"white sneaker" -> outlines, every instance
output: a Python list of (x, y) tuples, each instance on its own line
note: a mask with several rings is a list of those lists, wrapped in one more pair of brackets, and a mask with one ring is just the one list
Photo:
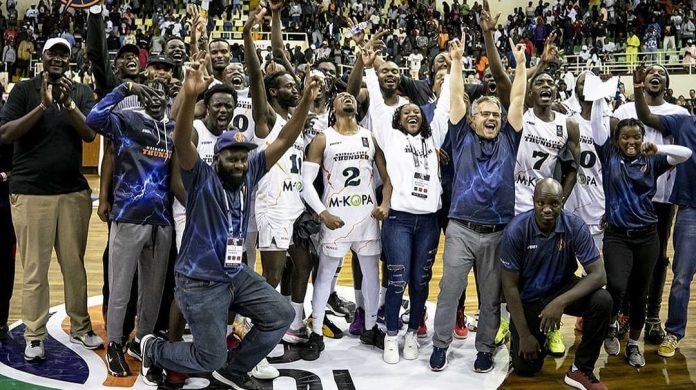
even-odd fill
[(104, 344), (103, 339), (92, 331), (88, 331), (88, 332), (82, 335), (72, 334), (70, 340), (73, 343), (82, 345), (87, 349), (93, 350), (103, 348)]
[(266, 358), (265, 358), (255, 366), (250, 373), (251, 376), (257, 379), (262, 380), (271, 380), (276, 378), (280, 375), (277, 369), (270, 365)]
[(417, 332), (406, 332), (405, 339), (403, 355), (404, 359), (409, 360), (414, 360), (418, 358), (419, 350), (420, 346), (417, 337)]
[(398, 335), (390, 336), (386, 335), (384, 339), (384, 343), (383, 358), (384, 362), (391, 364), (395, 364), (399, 362), (399, 356)]
[(40, 340), (31, 340), (33, 341), (27, 342), (24, 354), (25, 361), (34, 362), (46, 359), (45, 355), (44, 342)]

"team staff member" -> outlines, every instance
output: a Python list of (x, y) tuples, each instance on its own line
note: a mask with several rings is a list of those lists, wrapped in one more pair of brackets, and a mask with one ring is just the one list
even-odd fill
[[(611, 132), (601, 124), (604, 102), (602, 98), (594, 104), (592, 116), (592, 130), (597, 153), (601, 163), (608, 225), (605, 232), (603, 246), (604, 260), (608, 278), (607, 290), (612, 296), (614, 304), (611, 322), (604, 344), (607, 354), (617, 355), (620, 350), (616, 317), (625, 298), (629, 307), (629, 337), (625, 354), (628, 363), (635, 368), (645, 366), (645, 360), (639, 349), (638, 341), (646, 319), (646, 306), (649, 284), (659, 252), (659, 241), (657, 231), (657, 216), (651, 200), (657, 191), (657, 178), (679, 163), (686, 161), (693, 153), (687, 148), (674, 145), (657, 145), (644, 141), (645, 128), (639, 120), (631, 118), (621, 120)], [(644, 80), (644, 71), (641, 67), (634, 75), (634, 80)]]
[(10, 183), (10, 199), (14, 226), (17, 237), (17, 247), (24, 270), (22, 320), (25, 325), (25, 360), (32, 361), (45, 359), (44, 340), (48, 335), (46, 325), (48, 320), (49, 302), (48, 270), (51, 258), (51, 252), (54, 247), (64, 277), (66, 310), (71, 320), (71, 341), (92, 349), (103, 347), (103, 340), (93, 333), (87, 307), (86, 273), (83, 265), (90, 217), (92, 210), (89, 186), (82, 172), (82, 143), (94, 141), (95, 132), (86, 125), (84, 115), (89, 112), (94, 104), (91, 89), (84, 84), (74, 83), (63, 75), (69, 69), (70, 45), (65, 39), (53, 38), (46, 41), (43, 49), (42, 62), (45, 72), (15, 86), (3, 108), (0, 130), (0, 143), (14, 143), (12, 179)]
[[(293, 116), (283, 128), (276, 139), (266, 149), (254, 154), (248, 154), (256, 145), (245, 143), (237, 131), (226, 132), (217, 139), (213, 167), (209, 166), (201, 160), (191, 139), (191, 133), (196, 97), (206, 89), (212, 78), (204, 76), (205, 60), (193, 63), (187, 73), (183, 88), (182, 108), (176, 122), (182, 124), (175, 129), (174, 138), (183, 180), (187, 193), (187, 223), (176, 267), (176, 297), (193, 334), (193, 342), (168, 343), (151, 335), (146, 336), (141, 343), (143, 358), (141, 374), (146, 381), (150, 369), (156, 366), (184, 373), (209, 372), (219, 381), (236, 388), (264, 388), (247, 374), (276, 346), (289, 326), (294, 314), (291, 305), (258, 275), (244, 266), (241, 260), (249, 215), (250, 195), (261, 178), (293, 144), (300, 135), (311, 103), (317, 93), (320, 81), (315, 77), (307, 79), (303, 96)], [(236, 350), (228, 356), (225, 339), (229, 309), (250, 318), (254, 325)], [(250, 16), (258, 21), (263, 18), (265, 10), (260, 7)]]
[[(694, 178), (696, 174), (696, 154), (692, 154), (691, 158), (683, 164), (677, 165), (674, 184), (669, 201), (674, 204), (679, 206), (674, 227), (674, 259), (672, 268), (674, 275), (669, 295), (668, 317), (665, 325), (666, 335), (658, 350), (658, 355), (665, 357), (670, 357), (674, 356), (678, 343), (685, 335), (691, 284), (696, 268), (694, 264), (694, 245), (696, 238), (694, 226), (696, 225), (696, 191), (694, 187)], [(673, 136), (675, 144), (684, 146), (696, 151), (696, 126), (693, 115), (659, 115), (654, 113), (647, 103), (648, 97), (640, 93), (641, 88), (636, 88), (636, 106), (638, 117), (642, 122), (668, 136)]]
[[(548, 332), (559, 329), (562, 313), (584, 317), (584, 329), (581, 342), (575, 353), (575, 361), (564, 377), (565, 383), (576, 388), (586, 390), (607, 390), (605, 386), (595, 377), (593, 370), (601, 348), (611, 310), (612, 302), (609, 293), (602, 288), (606, 283), (607, 276), (589, 230), (583, 221), (573, 214), (563, 210), (563, 189), (560, 183), (552, 179), (542, 179), (537, 182), (534, 194), (534, 209), (518, 215), (509, 223), (504, 232), (501, 247), (502, 284), (511, 317), (511, 350), (512, 366), (517, 375), (532, 376), (542, 369), (547, 349), (545, 345)], [(575, 276), (578, 260), (588, 275), (580, 279)]]
[(510, 98), (511, 104), (506, 125), (502, 123), (502, 105), (496, 97), (482, 96), (473, 103), (470, 115), (467, 119), (468, 98), (464, 93), (461, 66), (463, 47), (458, 43), (451, 50), (451, 55), (460, 59), (453, 61), (450, 82), (451, 94), (449, 134), (452, 140), (453, 162), (455, 167), (452, 198), (447, 229), (443, 262), (444, 267), (436, 309), (433, 340), (433, 351), (430, 358), (430, 368), (435, 371), (442, 371), (447, 363), (447, 352), (451, 341), (461, 294), (466, 288), (468, 274), (475, 262), (479, 286), (485, 290), (481, 291), (481, 310), (476, 339), (477, 356), (474, 365), (475, 372), (487, 372), (493, 369), (492, 353), (495, 349), (494, 341), (500, 319), (500, 276), (497, 260), (502, 231), (514, 214), (514, 190), (513, 181), (514, 157), (522, 128), (526, 78), (523, 45), (518, 45), (513, 51), (519, 60)]

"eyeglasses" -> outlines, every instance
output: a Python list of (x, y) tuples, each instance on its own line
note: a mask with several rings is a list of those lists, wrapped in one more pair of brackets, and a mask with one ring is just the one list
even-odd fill
[(488, 117), (492, 116), (494, 118), (499, 118), (501, 117), (501, 113), (500, 112), (482, 111), (480, 112), (474, 113), (474, 115), (479, 115), (484, 117)]

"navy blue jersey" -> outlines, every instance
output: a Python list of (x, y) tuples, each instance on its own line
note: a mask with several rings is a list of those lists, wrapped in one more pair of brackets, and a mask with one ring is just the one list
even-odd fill
[[(670, 203), (688, 207), (696, 207), (696, 153), (693, 153), (690, 159), (683, 163), (676, 166), (676, 176), (670, 199)], [(696, 151), (696, 117), (689, 115), (667, 115), (659, 117), (661, 124), (667, 135), (672, 135), (674, 139), (674, 144), (684, 146)]]
[(605, 195), (605, 209), (608, 225), (628, 229), (645, 227), (657, 223), (657, 218), (652, 203), (652, 199), (657, 190), (657, 178), (671, 168), (665, 155), (657, 155), (649, 156), (642, 154), (632, 160), (622, 157), (618, 149), (608, 138), (603, 145), (595, 145), (602, 167), (603, 184)]
[(104, 97), (92, 110), (86, 118), (86, 124), (110, 140), (114, 148), (114, 201), (110, 218), (116, 222), (165, 226), (172, 226), (170, 180), (171, 158), (174, 146), (172, 138), (175, 122), (165, 119), (157, 121), (141, 110), (114, 111), (115, 107), (128, 95), (127, 85), (122, 84)]
[(449, 217), (481, 224), (506, 224), (514, 217), (514, 176), (515, 160), (521, 132), (516, 132), (507, 122), (503, 124), (498, 136), (492, 140), (487, 140), (477, 136), (464, 117), (456, 124), (449, 123), (449, 134), (452, 144), (454, 174)]
[(545, 298), (557, 291), (565, 282), (575, 274), (578, 261), (584, 267), (598, 260), (599, 254), (588, 228), (583, 220), (570, 212), (563, 210), (556, 220), (555, 230), (548, 235), (540, 231), (535, 220), (534, 210), (529, 210), (518, 215), (510, 221), (504, 232), (501, 244), (501, 265), (504, 270), (519, 273), (519, 288), (521, 300), (525, 302)]
[(258, 182), (267, 171), (264, 151), (249, 155), (248, 166), (243, 185), (235, 189), (226, 188), (219, 178), (215, 168), (208, 165), (199, 158), (190, 171), (181, 170), (183, 183), (187, 192), (186, 215), (187, 221), (183, 236), (181, 248), (176, 262), (175, 271), (193, 279), (224, 282), (228, 282), (241, 271), (242, 265), (231, 268), (224, 267), (227, 243), (230, 233), (237, 238), (246, 237), (251, 204), (251, 197)]

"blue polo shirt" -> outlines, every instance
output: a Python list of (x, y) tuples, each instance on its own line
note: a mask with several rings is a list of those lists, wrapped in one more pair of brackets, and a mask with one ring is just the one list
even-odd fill
[(504, 231), (501, 246), (501, 265), (504, 270), (511, 272), (519, 273), (519, 285), (520, 297), (523, 302), (545, 298), (554, 293), (570, 278), (576, 273), (578, 260), (583, 267), (591, 264), (599, 259), (599, 253), (587, 226), (583, 220), (577, 216), (564, 210), (557, 218), (554, 231), (547, 235), (539, 230), (534, 215), (534, 209), (515, 216)]
[(605, 195), (605, 207), (608, 225), (629, 229), (645, 227), (657, 223), (657, 217), (653, 208), (652, 199), (657, 189), (656, 184), (657, 178), (671, 168), (665, 155), (659, 155), (647, 156), (643, 154), (632, 160), (622, 157), (618, 148), (609, 139), (602, 145), (594, 144), (602, 165), (603, 184)]
[(469, 125), (464, 117), (456, 124), (449, 123), (449, 134), (451, 138), (453, 155), (454, 169), (452, 200), (449, 212), (449, 218), (469, 221), (481, 224), (507, 224), (514, 215), (514, 176), (515, 158), (522, 132), (516, 132), (507, 122), (503, 124), (497, 137), (491, 141), (479, 137)]
[[(694, 153), (689, 160), (676, 166), (676, 172), (675, 181), (670, 198), (671, 203), (692, 208), (696, 207), (696, 153)], [(696, 117), (689, 115), (666, 115), (664, 116), (659, 116), (662, 127), (666, 135), (672, 135), (674, 139), (674, 144), (684, 146), (696, 151)]]
[[(264, 151), (249, 154), (248, 167), (243, 186), (230, 190), (223, 186), (214, 167), (207, 165), (200, 157), (190, 171), (181, 170), (182, 178), (187, 193), (186, 214), (187, 221), (182, 240), (182, 244), (174, 271), (194, 279), (223, 282), (230, 282), (242, 269), (243, 265), (233, 268), (225, 268), (224, 263), (231, 220), (233, 233), (239, 237), (246, 237), (251, 204), (251, 196), (258, 182), (267, 171)], [(242, 187), (246, 187), (242, 193)]]

